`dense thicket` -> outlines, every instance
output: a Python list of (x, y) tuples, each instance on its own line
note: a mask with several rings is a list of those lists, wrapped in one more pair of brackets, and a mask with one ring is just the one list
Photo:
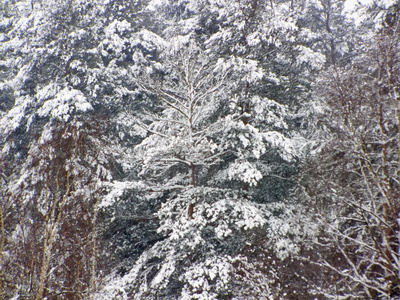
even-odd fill
[(333, 259), (322, 253), (320, 263), (340, 275), (335, 288), (338, 294), (348, 295), (354, 298), (391, 298), (400, 296), (398, 275), (399, 185), (399, 78), (399, 31), (397, 23), (391, 18), (397, 18), (398, 8), (394, 7), (394, 11), (386, 16), (385, 26), (368, 42), (364, 43), (365, 50), (357, 56), (349, 67), (329, 69), (322, 74), (318, 83), (318, 94), (324, 102), (325, 112), (319, 119), (329, 126), (326, 131), (330, 133), (319, 152), (313, 160), (318, 162), (318, 168), (309, 169), (306, 181), (315, 178), (317, 184), (309, 187), (317, 214), (323, 227), (326, 231), (320, 240), (321, 247), (337, 253)]
[(347, 10), (348, 2), (332, 0), (159, 0), (49, 1), (7, 0), (0, 4), (0, 183), (0, 299), (298, 299), (377, 298), (388, 299), (399, 296), (399, 203), (400, 126), (399, 2), (377, 1)]

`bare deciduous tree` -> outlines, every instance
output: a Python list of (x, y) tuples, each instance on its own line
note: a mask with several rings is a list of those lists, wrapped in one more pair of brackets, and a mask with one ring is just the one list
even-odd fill
[[(59, 124), (58, 128), (43, 132), (42, 136), (31, 147), (21, 170), (14, 174), (2, 191), (8, 200), (2, 203), (2, 216), (5, 215), (1, 238), (2, 256), (1, 264), (4, 281), (4, 293), (6, 298), (17, 295), (34, 299), (42, 299), (46, 297), (65, 297), (69, 299), (79, 299), (83, 297), (90, 297), (95, 293), (96, 261), (96, 220), (98, 209), (97, 203), (101, 193), (102, 181), (108, 174), (104, 167), (106, 157), (99, 149), (99, 128), (95, 128), (96, 120), (92, 119), (90, 125), (78, 121), (67, 124)], [(3, 259), (3, 253), (8, 253), (9, 259)]]
[(322, 258), (320, 263), (338, 274), (341, 280), (331, 286), (331, 292), (357, 298), (372, 298), (381, 297), (386, 299), (400, 295), (399, 217), (400, 213), (400, 67), (399, 29), (398, 24), (383, 29), (368, 46), (365, 54), (350, 68), (345, 69), (333, 68), (326, 72), (320, 84), (320, 94), (325, 100), (328, 110), (326, 117), (326, 128), (330, 128), (332, 134), (320, 152), (319, 159), (314, 166), (313, 175), (317, 180), (315, 186), (311, 187), (316, 210), (319, 215), (325, 234), (320, 240), (322, 245), (337, 252), (335, 259)]

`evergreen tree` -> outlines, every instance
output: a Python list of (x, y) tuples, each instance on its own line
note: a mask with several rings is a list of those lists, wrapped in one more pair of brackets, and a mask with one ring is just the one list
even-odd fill
[[(292, 159), (293, 151), (290, 140), (275, 131), (257, 127), (257, 120), (269, 115), (270, 124), (277, 128), (279, 122), (284, 127), (283, 114), (287, 109), (272, 100), (264, 101), (254, 96), (252, 105), (258, 108), (250, 112), (243, 109), (239, 99), (234, 95), (235, 81), (239, 73), (248, 78), (257, 78), (248, 74), (247, 64), (241, 68), (235, 59), (218, 59), (209, 56), (192, 42), (176, 38), (167, 43), (162, 56), (164, 64), (148, 74), (140, 74), (138, 84), (146, 94), (156, 96), (160, 107), (157, 113), (147, 114), (138, 122), (149, 135), (134, 149), (140, 176), (145, 182), (135, 185), (145, 187), (144, 192), (151, 193), (150, 200), (157, 192), (168, 196), (156, 213), (160, 223), (158, 230), (165, 238), (142, 253), (130, 272), (121, 279), (117, 276), (104, 288), (103, 297), (114, 297), (124, 288), (125, 297), (194, 297), (205, 299), (216, 297), (239, 296), (269, 297), (267, 291), (273, 292), (267, 279), (263, 279), (258, 261), (249, 262), (243, 253), (252, 235), (265, 226), (271, 213), (264, 205), (256, 204), (253, 199), (254, 188), (268, 171), (268, 160), (262, 157), (270, 149), (276, 149), (284, 160)], [(241, 275), (241, 270), (247, 270), (245, 275)]]

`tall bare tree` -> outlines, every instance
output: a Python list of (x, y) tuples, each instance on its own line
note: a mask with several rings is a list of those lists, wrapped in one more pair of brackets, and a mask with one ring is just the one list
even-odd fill
[(319, 154), (319, 158), (310, 172), (316, 180), (310, 190), (314, 200), (314, 206), (319, 215), (325, 232), (320, 241), (323, 245), (336, 252), (336, 257), (322, 258), (320, 264), (335, 272), (342, 279), (335, 283), (331, 283), (331, 293), (356, 298), (383, 298), (388, 299), (400, 295), (399, 217), (400, 211), (400, 74), (399, 22), (397, 21), (382, 29), (371, 42), (365, 45), (363, 54), (349, 68), (332, 68), (327, 71), (320, 83), (320, 96), (324, 98), (327, 111), (325, 118), (325, 130), (330, 130), (331, 134)]

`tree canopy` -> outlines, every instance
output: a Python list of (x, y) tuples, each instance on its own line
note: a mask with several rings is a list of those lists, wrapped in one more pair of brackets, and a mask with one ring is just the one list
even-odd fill
[(0, 8), (0, 299), (392, 299), (399, 296), (400, 131), (399, 2), (394, 0), (379, 0), (351, 5), (351, 1), (327, 0), (103, 0), (94, 2), (86, 0), (4, 0)]

